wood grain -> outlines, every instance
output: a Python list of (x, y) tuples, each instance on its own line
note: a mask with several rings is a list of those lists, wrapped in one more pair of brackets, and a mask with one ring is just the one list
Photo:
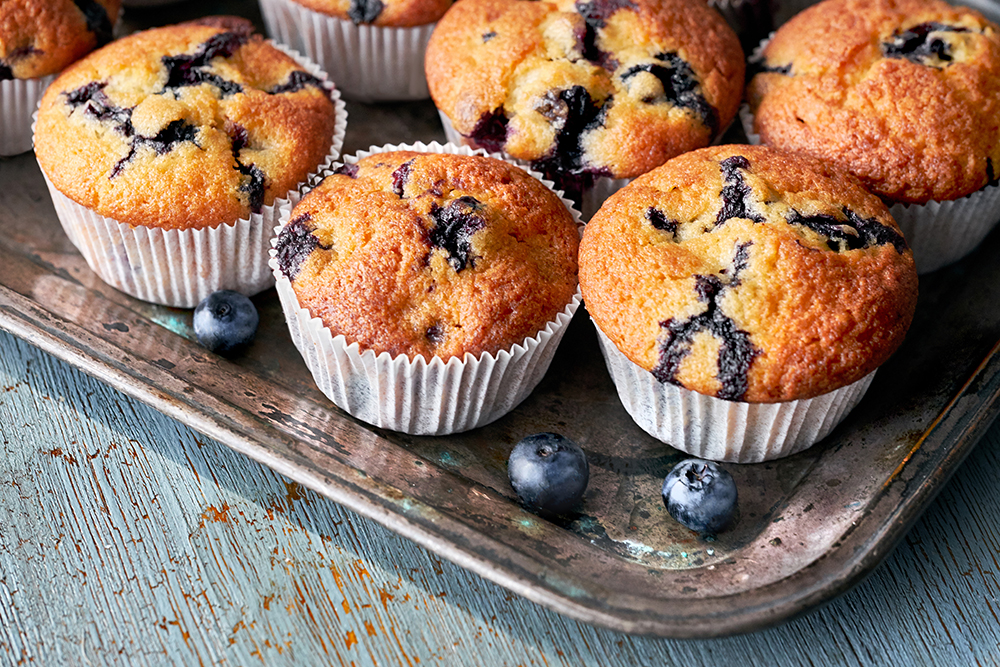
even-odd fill
[(107, 387), (13, 337), (0, 335), (0, 665), (37, 664), (224, 665), (413, 665), (429, 664), (484, 665), (677, 664), (832, 665), (847, 664), (996, 665), (1000, 640), (997, 554), (1000, 550), (1000, 502), (994, 482), (1000, 472), (1000, 428), (994, 427), (897, 550), (864, 584), (824, 608), (771, 630), (721, 640), (677, 641), (638, 638), (586, 626), (532, 604), (432, 554)]

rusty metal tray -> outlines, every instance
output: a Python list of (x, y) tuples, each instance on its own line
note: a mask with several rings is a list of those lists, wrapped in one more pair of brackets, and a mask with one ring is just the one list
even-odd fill
[[(262, 316), (257, 341), (246, 356), (231, 362), (206, 352), (193, 341), (190, 312), (141, 303), (107, 286), (92, 273), (62, 231), (31, 153), (0, 162), (0, 326), (105, 382), (443, 556), (538, 603), (578, 619), (624, 632), (674, 637), (717, 636), (764, 628), (808, 610), (855, 585), (887, 555), (988, 428), (1000, 406), (1000, 233), (993, 233), (978, 251), (956, 265), (922, 278), (917, 315), (905, 344), (879, 372), (862, 404), (825, 441), (798, 455), (771, 463), (728, 466), (739, 484), (741, 516), (737, 526), (710, 542), (679, 526), (665, 513), (659, 495), (663, 477), (684, 455), (642, 433), (620, 405), (585, 313), (577, 313), (543, 383), (516, 411), (485, 428), (449, 437), (414, 437), (373, 428), (342, 413), (318, 392), (290, 339), (273, 289), (254, 298)], [(560, 524), (541, 519), (520, 508), (506, 478), (506, 456), (518, 438), (543, 430), (556, 430), (581, 443), (589, 456), (592, 478), (581, 514)], [(350, 105), (346, 153), (376, 144), (443, 139), (433, 106), (429, 102), (400, 105)], [(163, 21), (152, 11), (139, 17), (150, 24), (180, 21), (177, 11)]]

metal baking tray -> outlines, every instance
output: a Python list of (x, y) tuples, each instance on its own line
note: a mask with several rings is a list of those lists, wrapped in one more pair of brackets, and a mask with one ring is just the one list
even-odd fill
[[(663, 509), (659, 490), (665, 475), (684, 455), (640, 431), (620, 405), (585, 311), (577, 314), (545, 378), (532, 395), (509, 415), (481, 429), (445, 437), (415, 437), (378, 429), (347, 416), (320, 394), (291, 342), (273, 289), (254, 298), (262, 318), (256, 342), (245, 356), (229, 362), (198, 347), (191, 329), (192, 312), (141, 303), (105, 285), (88, 267), (62, 231), (31, 153), (0, 162), (0, 327), (176, 419), (447, 558), (538, 603), (582, 621), (630, 633), (672, 637), (708, 637), (761, 629), (802, 613), (856, 585), (891, 551), (990, 425), (1000, 406), (1000, 233), (991, 234), (978, 250), (957, 264), (922, 278), (917, 314), (904, 346), (879, 370), (865, 399), (828, 438), (803, 453), (770, 463), (728, 466), (740, 489), (740, 517), (736, 526), (710, 542), (675, 523)], [(546, 521), (521, 508), (506, 478), (506, 459), (513, 444), (525, 435), (548, 430), (560, 432), (583, 446), (591, 464), (591, 482), (579, 514), (560, 522)], [(350, 105), (345, 153), (385, 143), (444, 140), (433, 105), (426, 102), (401, 105)], [(181, 20), (177, 11), (163, 21), (151, 11), (138, 17), (150, 25)]]

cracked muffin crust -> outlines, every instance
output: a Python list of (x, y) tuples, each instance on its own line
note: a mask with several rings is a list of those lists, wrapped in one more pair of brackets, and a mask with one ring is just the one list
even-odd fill
[(120, 0), (4, 0), (0, 5), (0, 80), (37, 78), (56, 73), (94, 49), (112, 41), (112, 31), (121, 6)]
[(938, 0), (827, 0), (800, 13), (779, 29), (763, 52), (764, 59), (747, 90), (755, 127), (764, 143), (831, 161), (861, 178), (868, 188), (890, 202), (922, 203), (958, 199), (995, 181), (1000, 170), (1000, 37), (997, 26), (972, 9), (953, 7)]
[(699, 150), (674, 158), (613, 195), (587, 225), (580, 249), (580, 283), (587, 309), (602, 332), (634, 363), (652, 373), (657, 380), (730, 401), (773, 402), (810, 398), (852, 384), (882, 364), (901, 343), (912, 319), (917, 297), (917, 280), (912, 255), (883, 203), (849, 176), (814, 159), (756, 146), (723, 146)]
[(230, 17), (217, 17), (146, 31), (118, 40), (69, 67), (47, 90), (40, 107), (35, 136), (37, 160), (55, 187), (78, 204), (119, 222), (170, 229), (198, 229), (247, 217), (298, 186), (327, 157), (335, 125), (335, 107), (321, 81), (291, 58), (253, 33), (250, 22)]
[(569, 304), (576, 290), (578, 234), (575, 222), (561, 200), (546, 186), (519, 168), (490, 157), (395, 151), (371, 155), (328, 176), (295, 206), (276, 243), (278, 269), (289, 279), (300, 303), (331, 330), (366, 349), (398, 355), (450, 358), (506, 350), (539, 332)]
[(737, 38), (719, 14), (702, 3), (679, 0), (562, 0), (531, 2), (516, 0), (463, 0), (452, 7), (439, 22), (428, 46), (425, 68), (432, 100), (470, 144), (525, 160), (573, 196), (590, 187), (595, 177), (632, 178), (653, 168), (675, 155), (707, 144), (731, 122), (741, 98), (744, 72), (743, 53)]
[(294, 0), (294, 2), (320, 13), (357, 24), (369, 24), (382, 27), (412, 27), (433, 23), (439, 19), (452, 4), (453, 0)]

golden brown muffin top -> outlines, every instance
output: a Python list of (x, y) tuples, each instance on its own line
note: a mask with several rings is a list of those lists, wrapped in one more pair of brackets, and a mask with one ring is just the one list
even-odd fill
[[(738, 39), (719, 14), (702, 3), (683, 0), (543, 0), (535, 3), (516, 0), (461, 0), (439, 21), (428, 46), (425, 63), (429, 89), (436, 105), (470, 143), (528, 161), (570, 193), (586, 188), (586, 181), (596, 176), (630, 178), (645, 172), (677, 154), (706, 144), (733, 119), (743, 92), (744, 58)], [(582, 187), (566, 181), (582, 177)]]
[(502, 161), (486, 157), (400, 151), (375, 154), (338, 169), (302, 199), (279, 235), (277, 250), (278, 267), (291, 281), (300, 303), (333, 332), (379, 354), (451, 358), (506, 350), (541, 331), (571, 301), (577, 285), (578, 228), (563, 202), (549, 189), (521, 169)]
[(756, 402), (773, 402), (808, 398), (840, 388), (862, 378), (885, 361), (902, 342), (916, 305), (917, 278), (912, 255), (884, 204), (845, 173), (812, 158), (755, 146), (720, 146), (687, 153), (642, 176), (608, 199), (587, 225), (580, 249), (580, 281), (586, 306), (597, 325), (626, 356), (660, 380), (723, 399)]
[(39, 164), (58, 190), (81, 205), (120, 222), (171, 229), (197, 229), (235, 221), (260, 210), (293, 189), (321, 164), (330, 149), (335, 123), (335, 107), (321, 81), (281, 51), (251, 32), (251, 24), (241, 19), (217, 18), (144, 31), (112, 43), (72, 65), (52, 83), (43, 97), (36, 126), (35, 149)]
[(41, 77), (56, 73), (94, 49), (111, 41), (113, 27), (118, 17), (122, 0), (3, 0), (0, 4), (0, 79), (28, 79)]
[(359, 24), (369, 24), (381, 27), (412, 27), (430, 24), (438, 20), (452, 4), (453, 0), (293, 0), (297, 3), (322, 14)]
[(996, 26), (971, 9), (954, 7), (937, 0), (827, 0), (800, 13), (780, 28), (764, 51), (763, 71), (753, 77), (747, 93), (755, 118), (755, 128), (764, 143), (805, 153), (834, 162), (858, 176), (874, 192), (891, 201), (922, 203), (960, 198), (983, 187), (1000, 173), (1000, 35)]

